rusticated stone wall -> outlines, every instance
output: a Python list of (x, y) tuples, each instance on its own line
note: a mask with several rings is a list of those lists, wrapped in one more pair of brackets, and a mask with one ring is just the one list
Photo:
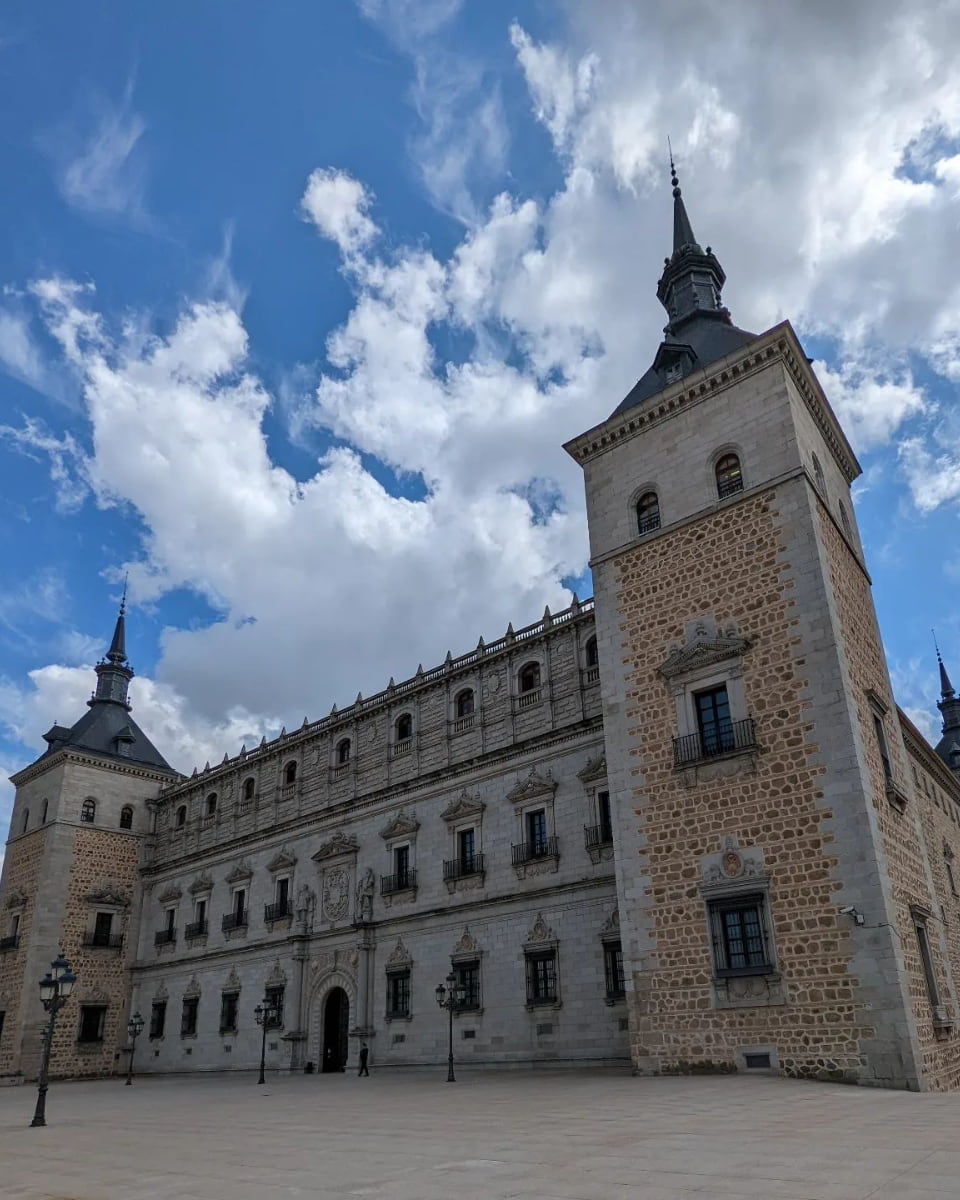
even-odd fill
[[(14, 912), (19, 913), (19, 947), (0, 953), (0, 1009), (4, 1014), (3, 1031), (0, 1035), (0, 1076), (19, 1070), (19, 1033), (26, 958), (36, 911), (37, 893), (46, 844), (47, 829), (39, 828), (18, 839), (8, 847), (4, 861), (3, 890), (0, 896), (0, 936), (7, 936), (10, 928), (10, 918)], [(26, 903), (11, 908), (11, 903), (17, 895), (25, 897)]]

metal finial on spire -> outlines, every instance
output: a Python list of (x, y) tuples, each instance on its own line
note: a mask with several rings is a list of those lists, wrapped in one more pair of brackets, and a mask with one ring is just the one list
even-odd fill
[(931, 630), (937, 655), (941, 688), (941, 699), (946, 700), (953, 699), (955, 693), (943, 662), (937, 641), (935, 631)]
[(119, 611), (119, 615), (122, 616), (125, 614), (125, 610), (127, 594), (128, 580), (128, 572), (125, 572), (121, 602)]
[(671, 178), (671, 183), (673, 190), (673, 196), (675, 199), (681, 197), (681, 192), (672, 151), (671, 139), (668, 134), (667, 138)]

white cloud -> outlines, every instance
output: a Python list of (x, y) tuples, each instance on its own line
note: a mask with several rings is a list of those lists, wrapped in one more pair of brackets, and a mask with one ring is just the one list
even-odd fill
[(76, 511), (89, 493), (87, 457), (72, 434), (66, 433), (59, 437), (51, 433), (40, 420), (24, 417), (20, 428), (0, 424), (0, 440), (6, 440), (23, 454), (36, 459), (44, 457), (48, 460), (51, 480), (54, 487), (55, 505), (58, 512), (65, 514)]
[(814, 362), (815, 371), (855, 449), (859, 452), (885, 444), (908, 418), (924, 413), (929, 407), (922, 390), (915, 383), (909, 370), (903, 369), (896, 378), (889, 378), (885, 372), (875, 374), (869, 364), (849, 360), (841, 362), (836, 370), (823, 361)]
[(343, 254), (351, 254), (367, 244), (376, 236), (377, 228), (367, 215), (371, 197), (365, 187), (344, 171), (318, 168), (310, 175), (301, 204), (304, 214), (317, 228), (321, 234), (334, 242)]
[(423, 38), (437, 33), (455, 17), (462, 7), (463, 0), (357, 0), (357, 7), (366, 18), (381, 26), (384, 31), (401, 45), (410, 46)]

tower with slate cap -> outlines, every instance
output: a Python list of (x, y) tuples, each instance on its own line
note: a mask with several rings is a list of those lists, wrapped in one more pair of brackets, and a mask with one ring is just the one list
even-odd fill
[(140, 842), (150, 829), (149, 805), (161, 786), (177, 776), (132, 717), (128, 688), (134, 673), (127, 660), (124, 598), (106, 656), (95, 666), (96, 684), (86, 711), (72, 726), (55, 725), (43, 735), (48, 747), (41, 756), (12, 777), (16, 791), (0, 889), (5, 901), (0, 916), (0, 1012), (4, 1013), (0, 1042), (0, 1075), (34, 1073), (41, 1049), (41, 1032), (45, 1018), (36, 984), (61, 949), (77, 973), (78, 984), (57, 1025), (53, 1064), (58, 1073), (79, 1076), (105, 1075), (116, 1069), (118, 1051), (125, 1043), (130, 964), (135, 956), (139, 901)]

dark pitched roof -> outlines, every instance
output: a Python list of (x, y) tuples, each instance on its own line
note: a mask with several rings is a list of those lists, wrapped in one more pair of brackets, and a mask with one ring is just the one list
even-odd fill
[(48, 757), (65, 747), (89, 752), (114, 760), (133, 763), (176, 774), (132, 718), (126, 707), (115, 703), (94, 702), (86, 713), (69, 729), (55, 724), (44, 737), (48, 744), (48, 749), (42, 757)]

